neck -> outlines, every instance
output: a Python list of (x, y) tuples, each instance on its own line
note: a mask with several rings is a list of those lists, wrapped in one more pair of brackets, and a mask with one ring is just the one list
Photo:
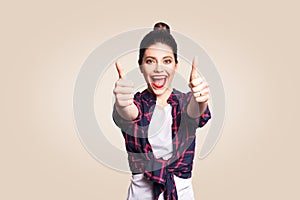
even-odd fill
[(163, 107), (167, 105), (168, 105), (167, 101), (170, 96), (172, 92), (172, 90), (168, 89), (170, 90), (166, 90), (162, 95), (156, 96), (156, 104)]

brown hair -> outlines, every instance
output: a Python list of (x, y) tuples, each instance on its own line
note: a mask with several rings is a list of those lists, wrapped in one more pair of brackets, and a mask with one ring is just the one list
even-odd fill
[(177, 56), (177, 44), (175, 40), (171, 34), (170, 33), (170, 26), (163, 22), (159, 22), (155, 24), (153, 30), (146, 35), (142, 40), (140, 44), (139, 57), (139, 58), (138, 62), (141, 66), (144, 55), (144, 54), (147, 48), (152, 45), (157, 43), (161, 43), (167, 45), (172, 49), (176, 63), (178, 63)]

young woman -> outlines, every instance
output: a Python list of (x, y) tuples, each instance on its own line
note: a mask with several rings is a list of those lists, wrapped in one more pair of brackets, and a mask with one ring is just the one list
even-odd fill
[(154, 25), (154, 29), (145, 36), (141, 42), (140, 46), (138, 63), (142, 74), (147, 84), (148, 88), (141, 92), (133, 93), (134, 87), (132, 81), (124, 79), (124, 71), (120, 63), (116, 61), (116, 67), (118, 71), (119, 77), (115, 85), (114, 92), (116, 101), (114, 107), (113, 118), (116, 124), (121, 130), (125, 141), (129, 164), (132, 174), (131, 182), (128, 192), (128, 200), (164, 200), (194, 200), (191, 178), (191, 174), (194, 156), (195, 144), (195, 133), (197, 128), (204, 126), (211, 117), (208, 106), (209, 94), (209, 88), (207, 83), (199, 74), (196, 69), (196, 60), (193, 61), (189, 85), (191, 92), (184, 93), (172, 88), (172, 83), (175, 72), (178, 67), (177, 52), (177, 44), (170, 32), (170, 27), (166, 24), (161, 22)]

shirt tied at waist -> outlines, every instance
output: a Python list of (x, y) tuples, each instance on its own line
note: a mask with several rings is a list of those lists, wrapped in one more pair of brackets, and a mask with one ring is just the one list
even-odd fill
[(174, 175), (175, 175), (181, 178), (190, 178), (191, 176), (192, 167), (192, 163), (189, 162), (185, 163), (183, 159), (176, 160), (172, 159), (167, 160), (152, 158), (152, 159), (148, 161), (144, 172), (144, 176), (149, 180), (153, 182), (153, 189), (154, 199), (157, 200), (162, 192), (164, 192), (164, 199), (167, 200), (176, 200), (178, 199), (175, 181), (174, 179)]

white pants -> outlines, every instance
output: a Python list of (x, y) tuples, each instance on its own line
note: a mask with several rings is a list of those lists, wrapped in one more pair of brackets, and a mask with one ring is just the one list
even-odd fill
[[(131, 182), (131, 183), (128, 190), (128, 195), (127, 200), (152, 200), (154, 199), (153, 194), (153, 183), (145, 178), (143, 174), (135, 174), (137, 175), (132, 175)], [(180, 178), (175, 175), (174, 176), (174, 180), (175, 180), (178, 197), (178, 200), (194, 200), (194, 195), (192, 185), (192, 180), (191, 178), (187, 179)], [(159, 197), (159, 200), (164, 200), (163, 193), (161, 193)]]

